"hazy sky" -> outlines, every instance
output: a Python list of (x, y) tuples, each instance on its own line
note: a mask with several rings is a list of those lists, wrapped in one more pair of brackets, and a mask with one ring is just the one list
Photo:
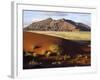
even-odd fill
[(66, 12), (53, 12), (39, 11), (34, 11), (24, 10), (23, 13), (23, 23), (24, 27), (32, 23), (33, 22), (38, 21), (49, 18), (58, 19), (59, 19), (63, 18), (72, 20), (76, 22), (81, 22), (86, 24), (90, 26), (91, 24), (91, 14), (87, 13), (80, 13)]

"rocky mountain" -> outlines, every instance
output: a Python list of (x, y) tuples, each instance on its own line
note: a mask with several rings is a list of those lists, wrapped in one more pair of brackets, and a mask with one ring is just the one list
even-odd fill
[(71, 20), (63, 19), (65, 18), (61, 19), (55, 20), (51, 18), (47, 18), (47, 19), (41, 21), (35, 22), (34, 22), (28, 26), (24, 28), (24, 30), (28, 30), (39, 31), (90, 31), (91, 30), (89, 26), (85, 24), (81, 23), (75, 22)]

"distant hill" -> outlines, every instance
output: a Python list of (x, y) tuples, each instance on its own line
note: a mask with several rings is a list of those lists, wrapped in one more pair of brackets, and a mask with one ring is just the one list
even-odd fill
[(71, 20), (63, 19), (65, 18), (61, 19), (55, 20), (51, 18), (47, 18), (47, 19), (36, 22), (34, 22), (28, 26), (24, 28), (24, 30), (28, 30), (39, 31), (90, 31), (91, 30), (89, 26), (85, 24), (81, 23), (75, 22)]

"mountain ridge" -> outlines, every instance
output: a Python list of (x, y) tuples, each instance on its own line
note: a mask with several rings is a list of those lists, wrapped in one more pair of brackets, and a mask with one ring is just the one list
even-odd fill
[(35, 22), (34, 22), (28, 26), (24, 28), (24, 30), (28, 30), (39, 31), (90, 31), (91, 30), (89, 26), (85, 24), (80, 22), (76, 22), (72, 20), (66, 19), (65, 18), (59, 19), (56, 20), (51, 18), (48, 18), (43, 20)]

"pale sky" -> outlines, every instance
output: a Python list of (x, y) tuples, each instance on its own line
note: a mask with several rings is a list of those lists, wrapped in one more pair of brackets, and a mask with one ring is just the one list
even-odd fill
[(63, 18), (72, 20), (76, 22), (81, 22), (90, 26), (91, 24), (91, 14), (87, 13), (82, 13), (68, 12), (50, 12), (42, 11), (38, 11), (24, 10), (23, 13), (23, 25), (24, 27), (32, 23), (33, 22), (39, 21), (42, 20), (49, 18), (58, 19), (62, 19)]

